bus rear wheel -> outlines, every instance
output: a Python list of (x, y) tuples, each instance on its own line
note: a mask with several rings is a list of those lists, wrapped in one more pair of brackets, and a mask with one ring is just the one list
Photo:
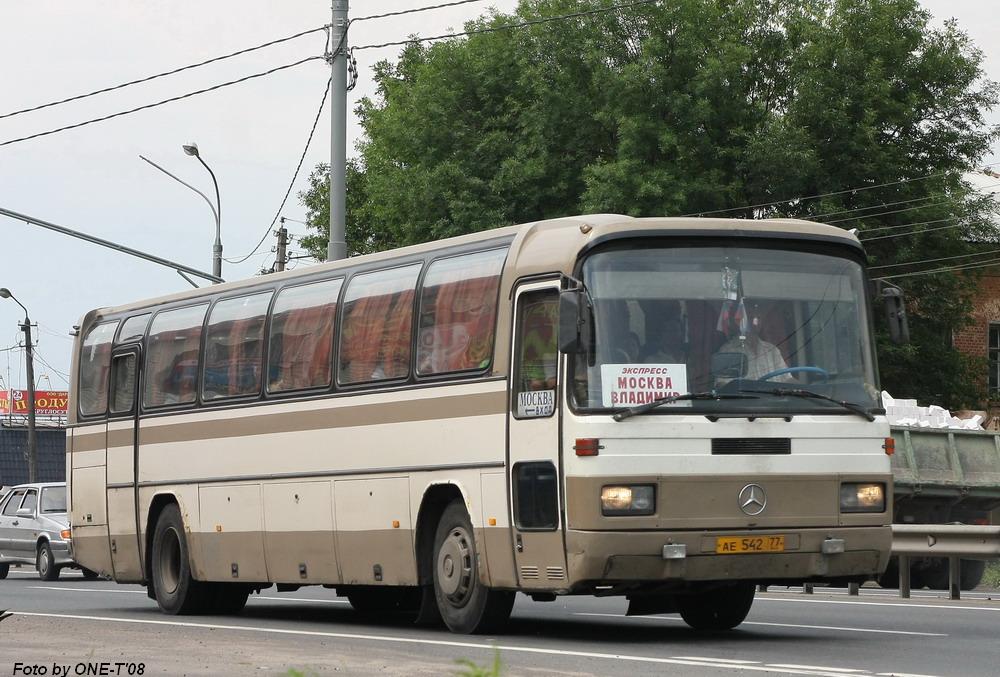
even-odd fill
[(152, 547), (151, 572), (157, 602), (161, 610), (172, 615), (198, 613), (209, 596), (205, 585), (195, 580), (191, 574), (188, 549), (181, 515), (177, 504), (170, 504), (164, 508), (159, 516), (154, 533)]
[(478, 577), (479, 565), (472, 525), (462, 501), (456, 499), (444, 510), (436, 531), (433, 552), (433, 581), (435, 598), (443, 620), (451, 631), (464, 634), (474, 634), (495, 632), (504, 626), (509, 618), (514, 600), (514, 592), (493, 590), (482, 584)]
[(681, 617), (692, 628), (698, 630), (730, 630), (742, 623), (748, 614), (753, 602), (755, 591), (755, 584), (742, 582), (730, 584), (701, 593), (690, 595), (678, 596), (677, 601)]
[(10, 564), (0, 564), (0, 580), (6, 579), (8, 575)]

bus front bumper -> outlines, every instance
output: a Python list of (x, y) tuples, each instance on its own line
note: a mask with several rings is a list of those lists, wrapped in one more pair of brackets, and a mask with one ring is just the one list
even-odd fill
[[(873, 577), (883, 572), (888, 563), (892, 542), (891, 526), (859, 527), (678, 532), (599, 532), (570, 530), (566, 531), (568, 573), (571, 584), (587, 582), (597, 585), (630, 582), (668, 582), (734, 580), (751, 580), (757, 582), (794, 582)], [(781, 551), (720, 554), (720, 538), (764, 538), (783, 535)]]

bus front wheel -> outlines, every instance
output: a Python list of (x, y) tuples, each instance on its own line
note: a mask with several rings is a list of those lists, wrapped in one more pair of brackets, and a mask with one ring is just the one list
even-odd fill
[(165, 507), (159, 516), (154, 533), (152, 547), (152, 576), (157, 603), (163, 612), (173, 615), (197, 613), (207, 591), (203, 590), (203, 585), (194, 579), (190, 571), (189, 556), (181, 515), (177, 504), (170, 504)]
[(478, 575), (478, 556), (471, 522), (462, 501), (456, 500), (446, 507), (436, 530), (433, 553), (433, 582), (436, 601), (443, 620), (451, 631), (464, 634), (490, 633), (501, 629), (508, 619), (513, 605), (514, 592), (493, 590), (482, 584)]
[(742, 623), (748, 614), (754, 600), (755, 586), (751, 583), (734, 583), (697, 594), (678, 596), (677, 601), (681, 617), (692, 628), (698, 630), (730, 630)]

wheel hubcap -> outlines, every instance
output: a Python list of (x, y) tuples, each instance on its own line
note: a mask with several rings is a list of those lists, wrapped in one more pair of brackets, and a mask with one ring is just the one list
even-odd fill
[(164, 532), (157, 562), (159, 574), (158, 584), (163, 591), (169, 594), (177, 590), (180, 578), (180, 548), (179, 537), (174, 529), (169, 529)]
[(437, 559), (437, 577), (440, 589), (448, 600), (456, 607), (461, 607), (467, 602), (471, 592), (473, 583), (473, 550), (471, 537), (463, 527), (456, 527), (450, 531), (440, 548)]

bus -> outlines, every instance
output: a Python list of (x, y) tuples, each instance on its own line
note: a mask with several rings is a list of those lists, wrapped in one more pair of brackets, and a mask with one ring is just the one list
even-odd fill
[(543, 602), (565, 595), (625, 596), (631, 614), (677, 613), (695, 629), (731, 629), (745, 620), (758, 585), (866, 580), (885, 570), (891, 547), (890, 431), (879, 398), (872, 326), (872, 300), (860, 241), (842, 229), (804, 221), (661, 218), (596, 215), (538, 221), (90, 311), (81, 320), (74, 349), (66, 457), (73, 556), (81, 565), (120, 583), (140, 583), (168, 614), (240, 612), (253, 591), (327, 585), (364, 615), (400, 614), (459, 633), (496, 632), (508, 620), (517, 591)]

